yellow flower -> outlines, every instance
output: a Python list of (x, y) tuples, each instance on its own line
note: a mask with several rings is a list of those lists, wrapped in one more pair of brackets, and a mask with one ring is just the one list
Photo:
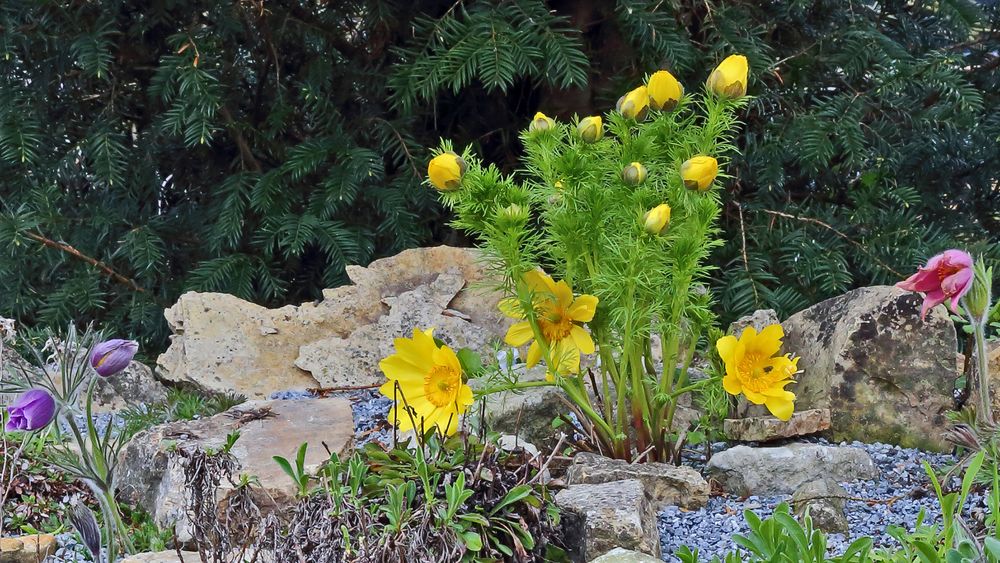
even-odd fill
[(660, 234), (669, 223), (671, 212), (671, 208), (666, 204), (661, 204), (646, 212), (644, 219), (644, 230), (649, 233), (655, 235)]
[(706, 89), (720, 96), (733, 98), (745, 96), (747, 87), (748, 65), (746, 57), (742, 55), (730, 55), (717, 66), (706, 81)]
[(685, 187), (694, 190), (705, 191), (709, 189), (717, 175), (718, 171), (718, 164), (716, 159), (709, 156), (700, 155), (690, 158), (681, 165), (680, 172)]
[(449, 191), (457, 189), (460, 185), (467, 166), (463, 159), (453, 152), (448, 151), (433, 158), (428, 165), (428, 174), (430, 181), (434, 187), (440, 191)]
[(643, 120), (647, 114), (650, 101), (646, 86), (639, 86), (626, 94), (619, 99), (616, 105), (616, 109), (625, 117), (639, 121)]
[(624, 182), (632, 186), (636, 186), (644, 182), (648, 174), (647, 170), (640, 162), (633, 162), (624, 168), (621, 175)]
[(554, 183), (554, 187), (558, 190), (562, 190), (564, 188), (564, 184), (559, 180), (558, 180)]
[(553, 128), (555, 124), (554, 120), (550, 118), (541, 112), (536, 112), (529, 126), (529, 131), (539, 131), (551, 129)]
[[(580, 355), (594, 353), (595, 345), (589, 333), (581, 325), (592, 320), (598, 303), (597, 297), (590, 295), (580, 295), (574, 299), (572, 290), (564, 280), (557, 282), (540, 270), (534, 270), (525, 274), (522, 279), (529, 292), (537, 324), (549, 348), (551, 357), (556, 366), (549, 366), (550, 371), (555, 370), (561, 374), (578, 373), (580, 369)], [(505, 342), (512, 346), (521, 346), (532, 340), (527, 356), (527, 367), (533, 367), (541, 360), (542, 349), (537, 341), (530, 322), (526, 320), (526, 315), (519, 298), (507, 298), (500, 303), (500, 309), (504, 314), (523, 321), (512, 325), (505, 336)]]
[(578, 127), (578, 131), (582, 139), (588, 143), (593, 143), (599, 140), (603, 137), (603, 124), (601, 116), (590, 116), (580, 120)]
[(683, 87), (675, 77), (669, 72), (665, 70), (661, 70), (654, 73), (651, 76), (647, 84), (647, 89), (650, 100), (650, 106), (658, 110), (662, 109), (668, 111), (672, 110), (676, 106), (683, 94)]
[(464, 383), (461, 365), (455, 353), (447, 346), (437, 346), (432, 335), (433, 329), (426, 330), (414, 329), (412, 338), (397, 338), (394, 342), (396, 353), (385, 358), (378, 365), (389, 380), (379, 388), (382, 394), (398, 402), (388, 413), (388, 421), (402, 431), (413, 429), (427, 431), (434, 425), (443, 433), (449, 435), (457, 432), (460, 417), (474, 401), (473, 393), (470, 387)]
[(716, 347), (725, 365), (726, 373), (723, 379), (724, 389), (729, 393), (735, 395), (742, 393), (752, 404), (764, 404), (773, 415), (782, 420), (788, 420), (793, 413), (795, 394), (783, 388), (794, 381), (790, 378), (797, 372), (797, 358), (790, 358), (787, 354), (783, 356), (775, 356), (780, 350), (784, 334), (781, 325), (775, 324), (766, 327), (759, 333), (752, 327), (746, 327), (738, 339), (734, 336), (724, 336), (717, 341)]

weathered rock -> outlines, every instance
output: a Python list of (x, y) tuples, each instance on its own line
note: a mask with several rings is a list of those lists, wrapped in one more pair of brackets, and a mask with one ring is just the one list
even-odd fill
[(689, 510), (694, 510), (704, 507), (708, 500), (709, 486), (699, 473), (692, 468), (662, 463), (645, 463), (631, 464), (624, 460), (613, 459), (590, 453), (579, 453), (574, 458), (574, 462), (567, 470), (565, 478), (568, 485), (605, 483), (623, 480), (637, 480), (641, 482), (647, 495), (658, 511), (666, 506), (677, 506)]
[(165, 402), (167, 398), (167, 388), (155, 378), (151, 369), (143, 364), (133, 361), (127, 368), (111, 377), (99, 378), (95, 390), (93, 405), (93, 410), (97, 412), (118, 411), (132, 405), (143, 404), (147, 405)]
[(780, 322), (776, 311), (772, 309), (759, 309), (748, 315), (742, 317), (731, 323), (728, 330), (728, 334), (739, 337), (745, 328), (753, 326), (759, 332), (768, 325), (777, 324)]
[(589, 563), (661, 563), (660, 559), (644, 553), (618, 547), (593, 560)]
[(845, 512), (845, 502), (849, 495), (845, 489), (831, 478), (823, 478), (805, 483), (796, 490), (792, 498), (792, 505), (794, 512), (801, 520), (807, 512), (812, 520), (814, 527), (828, 533), (848, 533), (849, 525)]
[[(481, 415), (485, 420), (486, 427), (499, 432), (512, 434), (538, 445), (543, 445), (556, 434), (552, 426), (553, 419), (567, 410), (561, 401), (562, 391), (553, 387), (536, 387), (513, 392), (503, 392), (491, 394), (486, 397), (485, 410), (481, 413), (476, 410), (470, 412), (471, 418), (470, 422), (473, 428), (479, 428)], [(518, 381), (525, 382), (543, 380), (545, 373), (545, 366), (537, 366), (527, 371), (522, 364), (514, 368), (517, 372)]]
[(179, 558), (175, 550), (165, 550), (157, 552), (146, 552), (127, 556), (119, 561), (119, 563), (181, 563), (182, 560), (185, 563), (193, 563), (201, 561), (199, 554), (193, 551), (182, 551), (180, 556), (184, 559)]
[(752, 417), (736, 419), (726, 419), (723, 425), (726, 436), (731, 440), (749, 442), (766, 442), (793, 437), (813, 434), (830, 429), (830, 409), (811, 409), (793, 413), (792, 418), (785, 422), (773, 417)]
[(294, 365), (312, 374), (322, 387), (353, 385), (368, 385), (382, 382), (385, 378), (377, 366), (380, 361), (394, 352), (393, 340), (402, 336), (410, 336), (415, 328), (435, 328), (435, 336), (454, 349), (469, 348), (487, 353), (498, 338), (497, 330), (474, 324), (454, 314), (445, 312), (466, 284), (466, 280), (456, 272), (441, 274), (430, 283), (384, 300), (390, 311), (373, 323), (360, 327), (348, 336), (324, 338), (301, 347)]
[[(340, 398), (302, 401), (251, 401), (209, 418), (199, 420), (175, 422), (157, 426), (136, 435), (124, 448), (119, 469), (119, 490), (122, 498), (147, 510), (161, 528), (175, 527), (182, 543), (190, 540), (189, 524), (184, 513), (185, 481), (182, 460), (173, 450), (220, 449), (225, 443), (228, 434), (239, 430), (240, 436), (232, 452), (240, 465), (240, 471), (257, 477), (263, 494), (262, 506), (266, 507), (290, 501), (295, 492), (294, 484), (271, 458), (276, 454), (293, 460), (297, 447), (304, 442), (309, 444), (306, 457), (306, 467), (317, 465), (329, 458), (323, 445), (336, 452), (344, 449), (353, 441), (354, 429), (350, 401)], [(223, 504), (231, 490), (220, 489), (218, 501)]]
[(994, 418), (1000, 418), (1000, 345), (995, 345), (988, 353), (988, 358), (989, 382), (992, 401)]
[(0, 538), (0, 563), (39, 563), (56, 552), (57, 542), (55, 536), (48, 534), (38, 534), (36, 535), (27, 535), (16, 537)]
[[(355, 285), (324, 290), (322, 301), (273, 309), (264, 308), (229, 295), (214, 293), (185, 293), (165, 314), (173, 334), (170, 348), (157, 359), (162, 376), (170, 381), (190, 382), (212, 392), (236, 392), (252, 398), (263, 398), (275, 391), (337, 383), (359, 384), (381, 378), (371, 368), (372, 348), (357, 349), (349, 347), (364, 341), (360, 337), (348, 340), (357, 329), (377, 323), (383, 316), (394, 314), (393, 320), (367, 329), (367, 336), (382, 330), (400, 331), (393, 334), (379, 334), (379, 351), (385, 339), (407, 335), (400, 330), (418, 322), (438, 327), (435, 335), (445, 340), (482, 342), (484, 330), (499, 339), (505, 331), (505, 322), (496, 307), (500, 295), (480, 289), (484, 276), (476, 250), (443, 246), (408, 250), (365, 267), (349, 266), (346, 272)], [(442, 300), (455, 284), (454, 275), (464, 283), (452, 293), (448, 302)], [(322, 340), (335, 343), (329, 349), (314, 344)], [(366, 369), (352, 375), (348, 371), (357, 365)], [(438, 282), (440, 274), (453, 276)]]
[(952, 393), (955, 385), (956, 338), (954, 326), (944, 307), (933, 308), (923, 322), (919, 316), (921, 296), (892, 287), (879, 286), (858, 289), (815, 305), (791, 317), (783, 323), (786, 335), (783, 350), (800, 356), (797, 383), (788, 387), (797, 395), (796, 410), (826, 408), (831, 411), (831, 432), (836, 441), (860, 440), (942, 451), (951, 449), (940, 433), (947, 426), (945, 413), (954, 408)]
[(738, 495), (766, 495), (791, 494), (804, 483), (825, 477), (841, 482), (873, 479), (878, 476), (878, 471), (869, 455), (861, 448), (802, 443), (776, 447), (752, 447), (741, 445), (723, 451), (712, 456), (706, 468), (708, 476), (718, 482), (726, 492)]
[(563, 530), (574, 561), (587, 561), (604, 554), (616, 547), (622, 547), (658, 556), (660, 552), (659, 538), (655, 508), (645, 493), (641, 482), (633, 479), (597, 484), (577, 484), (561, 491), (555, 496), (555, 501), (562, 511)]

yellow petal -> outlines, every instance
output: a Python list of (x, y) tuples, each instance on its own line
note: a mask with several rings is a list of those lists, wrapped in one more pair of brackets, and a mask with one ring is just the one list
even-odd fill
[(596, 296), (584, 294), (577, 297), (567, 311), (568, 314), (573, 321), (580, 322), (589, 322), (593, 319), (598, 303), (598, 299)]
[(522, 322), (516, 323), (509, 328), (504, 339), (507, 344), (513, 346), (522, 346), (530, 340), (534, 338), (534, 334), (530, 322), (524, 321)]
[(393, 380), (398, 380), (402, 382), (417, 381), (422, 381), (430, 370), (422, 365), (418, 366), (408, 360), (399, 354), (395, 354), (385, 358), (379, 362), (379, 367), (388, 379)]
[(738, 395), (742, 392), (742, 388), (739, 378), (727, 373), (723, 378), (722, 382), (725, 391), (732, 395)]
[(792, 401), (784, 398), (777, 398), (769, 397), (764, 404), (771, 413), (772, 415), (781, 420), (786, 421), (790, 419), (794, 410), (794, 405)]
[(471, 388), (467, 385), (463, 384), (460, 388), (458, 394), (457, 403), (461, 412), (465, 412), (469, 406), (473, 404), (475, 400), (474, 394)]
[(540, 361), (542, 352), (540, 347), (537, 341), (533, 341), (529, 347), (526, 360), (526, 364), (529, 368), (534, 366)]
[(683, 93), (683, 87), (671, 73), (665, 70), (661, 70), (654, 73), (651, 76), (647, 84), (647, 89), (650, 99), (650, 105), (656, 109), (672, 109), (680, 99)]
[(518, 319), (524, 319), (525, 315), (520, 300), (515, 297), (509, 297), (501, 300), (498, 305), (498, 308), (502, 314), (511, 318)]
[(446, 366), (456, 373), (462, 373), (462, 369), (461, 364), (453, 350), (447, 346), (441, 346), (440, 348), (436, 349), (433, 355), (433, 360), (435, 365)]
[(745, 340), (746, 344), (746, 348), (748, 352), (755, 353), (762, 357), (770, 357), (777, 353), (780, 349), (782, 344), (781, 340), (784, 335), (783, 330), (780, 324), (774, 324), (766, 327), (759, 333)]
[(595, 352), (595, 344), (590, 334), (580, 326), (575, 325), (571, 328), (570, 335), (577, 349), (584, 354), (591, 354)]
[(556, 292), (556, 284), (552, 278), (539, 269), (535, 269), (525, 273), (522, 278), (529, 290), (534, 294), (539, 294), (544, 297), (551, 298)]
[(746, 398), (751, 402), (755, 404), (763, 404), (768, 398), (762, 394), (743, 388), (743, 393)]
[(553, 357), (553, 361), (558, 365), (557, 369), (562, 375), (579, 373), (580, 369), (580, 352), (570, 340), (563, 340), (555, 345), (550, 351)]
[(731, 336), (730, 334), (719, 339), (716, 344), (716, 347), (719, 354), (724, 363), (728, 365), (735, 361), (735, 353), (738, 343), (737, 337)]
[(573, 302), (573, 291), (564, 280), (561, 280), (554, 284), (554, 295), (557, 302), (562, 307), (567, 308), (571, 306)]

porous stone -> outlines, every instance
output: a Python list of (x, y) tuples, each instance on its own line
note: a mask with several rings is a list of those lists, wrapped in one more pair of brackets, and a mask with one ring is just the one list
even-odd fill
[(591, 563), (662, 563), (660, 559), (644, 553), (618, 547), (592, 560)]
[(142, 363), (133, 361), (124, 370), (110, 377), (99, 377), (95, 390), (92, 407), (95, 412), (119, 411), (132, 405), (144, 404), (148, 405), (165, 402), (167, 398), (167, 388), (155, 378), (152, 369)]
[(199, 554), (193, 551), (182, 551), (180, 559), (175, 550), (165, 550), (157, 552), (147, 552), (131, 555), (121, 559), (119, 563), (182, 563), (192, 563), (201, 561)]
[(0, 538), (0, 563), (38, 563), (55, 553), (58, 546), (55, 536), (48, 534), (36, 534), (16, 537)]
[(817, 304), (794, 315), (784, 322), (785, 337), (782, 352), (800, 356), (795, 383), (787, 388), (796, 394), (796, 409), (829, 408), (831, 415), (831, 430), (834, 441), (874, 441), (946, 452), (951, 447), (942, 436), (942, 430), (947, 427), (946, 413), (954, 407), (953, 391), (957, 375), (954, 368), (957, 354), (955, 329), (944, 306), (932, 309), (925, 320), (920, 319), (921, 296), (894, 287), (878, 286), (858, 289)]
[(845, 512), (845, 502), (849, 495), (845, 489), (832, 479), (828, 478), (823, 478), (804, 483), (795, 492), (792, 497), (792, 505), (794, 512), (801, 520), (807, 512), (813, 523), (814, 527), (828, 533), (848, 533), (849, 525)]
[(707, 476), (720, 484), (726, 492), (741, 496), (791, 494), (802, 484), (824, 477), (828, 477), (838, 482), (850, 482), (877, 478), (878, 471), (869, 455), (862, 448), (804, 443), (794, 443), (783, 446), (769, 447), (752, 447), (740, 445), (713, 455), (706, 467)]
[(709, 485), (700, 474), (692, 468), (662, 463), (643, 463), (631, 464), (626, 461), (584, 452), (576, 455), (573, 464), (568, 467), (565, 479), (568, 485), (585, 484), (597, 484), (625, 480), (637, 480), (642, 483), (646, 494), (654, 505), (659, 510), (668, 505), (679, 506), (685, 509), (694, 510), (704, 507), (708, 501)]
[(555, 501), (561, 510), (564, 534), (574, 561), (587, 561), (604, 554), (617, 547), (621, 547), (659, 556), (659, 537), (656, 522), (656, 510), (645, 493), (641, 481), (634, 479), (595, 484), (577, 484), (560, 491), (555, 497)]
[[(158, 358), (159, 371), (166, 380), (194, 384), (210, 392), (236, 392), (251, 398), (264, 398), (277, 391), (332, 385), (362, 385), (382, 380), (372, 362), (373, 354), (385, 351), (385, 343), (396, 337), (408, 336), (406, 329), (418, 323), (438, 327), (435, 335), (448, 342), (482, 344), (490, 333), (495, 341), (502, 337), (508, 323), (497, 310), (500, 294), (483, 289), (484, 273), (477, 250), (443, 246), (407, 250), (395, 256), (375, 261), (367, 267), (349, 266), (346, 271), (353, 284), (323, 291), (322, 301), (270, 310), (227, 294), (187, 292), (164, 314), (173, 333), (169, 349)], [(373, 327), (383, 316), (392, 316), (392, 320)], [(352, 339), (353, 334), (364, 327), (365, 332)], [(377, 337), (377, 345), (366, 340)]]
[(830, 409), (811, 409), (793, 413), (792, 417), (786, 422), (770, 416), (729, 419), (724, 420), (723, 428), (726, 435), (730, 440), (749, 442), (765, 442), (818, 433), (830, 429)]
[(757, 332), (770, 325), (777, 324), (780, 322), (776, 311), (772, 309), (759, 309), (748, 315), (744, 316), (731, 323), (728, 330), (728, 334), (739, 337), (745, 328), (750, 327), (754, 327)]
[[(345, 450), (353, 441), (354, 429), (350, 402), (342, 397), (303, 401), (289, 400), (249, 401), (220, 414), (205, 419), (167, 423), (141, 432), (132, 438), (123, 450), (119, 467), (119, 492), (123, 499), (148, 511), (158, 526), (165, 529), (175, 527), (180, 541), (190, 541), (190, 526), (184, 510), (185, 483), (183, 461), (176, 451), (221, 449), (230, 433), (237, 431), (241, 434), (231, 451), (240, 466), (239, 472), (255, 476), (260, 484), (260, 504), (266, 508), (290, 502), (296, 492), (293, 482), (271, 458), (276, 454), (292, 460), (300, 444), (308, 443), (305, 466), (317, 466), (329, 458), (326, 448), (336, 452)], [(218, 499), (221, 506), (232, 491), (225, 485), (219, 488)]]

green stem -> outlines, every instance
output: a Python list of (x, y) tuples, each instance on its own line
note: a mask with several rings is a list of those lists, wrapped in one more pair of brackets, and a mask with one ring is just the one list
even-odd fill
[(979, 407), (978, 418), (981, 425), (992, 426), (994, 421), (992, 410), (992, 403), (990, 395), (988, 357), (985, 336), (985, 324), (984, 319), (979, 319), (970, 315), (974, 330), (974, 335), (976, 348), (975, 352), (977, 360), (977, 375)]
[(525, 382), (520, 382), (492, 387), (480, 390), (476, 390), (477, 398), (480, 397), (496, 393), (539, 387), (556, 386), (555, 382), (543, 381), (529, 381)]

